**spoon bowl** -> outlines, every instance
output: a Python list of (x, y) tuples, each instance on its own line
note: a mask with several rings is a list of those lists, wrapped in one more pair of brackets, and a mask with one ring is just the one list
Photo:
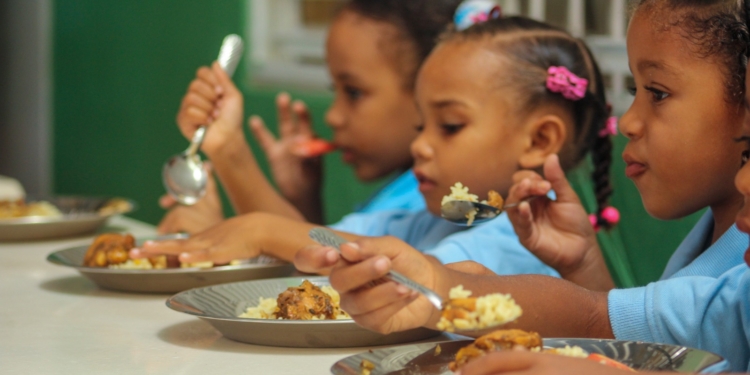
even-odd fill
[(461, 226), (469, 226), (469, 215), (472, 211), (477, 212), (471, 224), (479, 224), (496, 218), (505, 210), (516, 207), (523, 202), (529, 202), (538, 196), (532, 196), (515, 203), (505, 204), (500, 208), (483, 203), (464, 200), (452, 200), (447, 202), (441, 206), (441, 216), (446, 220)]

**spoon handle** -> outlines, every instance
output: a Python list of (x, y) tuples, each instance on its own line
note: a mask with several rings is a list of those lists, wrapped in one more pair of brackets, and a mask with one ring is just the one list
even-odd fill
[[(436, 293), (430, 289), (395, 271), (391, 271), (384, 277), (387, 279), (403, 285), (425, 296), (438, 310), (442, 310), (442, 298)], [(332, 247), (339, 251), (340, 251), (340, 246), (348, 242), (348, 241), (328, 229), (322, 228), (314, 228), (309, 233), (310, 238), (323, 245)]]
[[(243, 50), (243, 42), (240, 36), (234, 34), (230, 34), (224, 38), (217, 60), (222, 69), (226, 72), (229, 77), (233, 75), (241, 58)], [(198, 129), (191, 140), (191, 144), (188, 150), (188, 154), (193, 155), (199, 150), (205, 136), (206, 130), (207, 130), (206, 125), (202, 125)]]

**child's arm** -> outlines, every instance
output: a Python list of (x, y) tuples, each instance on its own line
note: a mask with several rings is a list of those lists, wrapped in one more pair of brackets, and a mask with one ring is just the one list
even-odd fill
[(258, 165), (245, 139), (242, 128), (243, 116), (243, 99), (241, 93), (219, 65), (215, 62), (211, 68), (205, 67), (199, 69), (196, 79), (192, 81), (182, 103), (177, 119), (181, 131), (186, 138), (191, 139), (196, 129), (202, 125), (210, 124), (201, 148), (211, 160), (214, 168), (237, 212), (244, 213), (259, 211), (272, 213), (298, 220), (304, 220), (304, 216), (278, 193), (269, 182)]
[(546, 337), (583, 337), (612, 338), (613, 334), (609, 322), (606, 293), (594, 292), (577, 286), (567, 281), (545, 276), (531, 275), (507, 276), (473, 275), (451, 270), (392, 237), (360, 239), (355, 245), (343, 245), (341, 257), (333, 249), (321, 247), (307, 247), (298, 252), (294, 265), (303, 272), (318, 272), (333, 267), (330, 275), (331, 285), (341, 293), (341, 306), (361, 325), (369, 329), (383, 333), (398, 331), (424, 326), (434, 328), (440, 315), (427, 301), (393, 282), (373, 283), (393, 269), (432, 289), (445, 298), (451, 288), (460, 284), (477, 296), (493, 293), (510, 293), (525, 312), (517, 322), (506, 326), (535, 331)]
[[(248, 259), (264, 254), (288, 261), (292, 261), (298, 249), (315, 244), (308, 236), (309, 231), (317, 226), (308, 223), (266, 213), (252, 213), (231, 218), (185, 240), (174, 240), (153, 242), (149, 241), (139, 248), (131, 250), (130, 256), (134, 258), (142, 258), (160, 255), (177, 255), (182, 263), (192, 263), (210, 261), (219, 264), (225, 264), (237, 259)], [(362, 237), (346, 233), (339, 232), (340, 235), (349, 240), (355, 240)]]
[[(472, 361), (462, 368), (460, 372), (461, 375), (498, 375), (503, 374), (564, 375), (620, 375), (633, 374), (633, 370), (622, 370), (604, 365), (592, 360), (566, 357), (561, 355), (542, 353), (535, 353), (524, 350), (494, 352)], [(643, 375), (651, 374), (655, 375), (658, 373), (638, 373)]]
[[(595, 232), (578, 197), (569, 184), (560, 166), (557, 155), (552, 155), (545, 161), (544, 170), (546, 180), (534, 172), (526, 171), (518, 172), (514, 177), (515, 184), (511, 189), (507, 201), (512, 203), (534, 196), (540, 196), (528, 202), (523, 202), (516, 208), (509, 209), (508, 214), (520, 241), (524, 246), (546, 264), (556, 269), (565, 279), (592, 290), (606, 291), (615, 287), (601, 253)], [(557, 199), (553, 201), (546, 197), (551, 189), (555, 192)]]

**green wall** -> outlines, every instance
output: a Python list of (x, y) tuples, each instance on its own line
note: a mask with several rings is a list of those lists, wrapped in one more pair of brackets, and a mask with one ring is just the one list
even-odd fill
[[(174, 121), (179, 102), (198, 66), (208, 64), (215, 58), (222, 38), (229, 33), (243, 33), (245, 8), (244, 0), (158, 0), (55, 0), (54, 5), (54, 190), (60, 194), (116, 195), (134, 198), (141, 206), (132, 217), (156, 224), (164, 212), (155, 204), (163, 191), (160, 177), (161, 165), (170, 156), (186, 148), (188, 142), (179, 134)], [(613, 201), (623, 214), (623, 224), (612, 232), (600, 236), (621, 285), (642, 284), (657, 278), (670, 254), (695, 221), (696, 216), (670, 223), (662, 223), (648, 217), (631, 182), (624, 178), (624, 167), (619, 157), (625, 139), (618, 137), (614, 171), (616, 190)], [(377, 185), (363, 186), (355, 180), (350, 170), (343, 166), (336, 155), (326, 159), (325, 199), (328, 220), (334, 221), (350, 210), (355, 203), (365, 198)], [(247, 113), (259, 114), (273, 124), (276, 116), (273, 101), (276, 90), (254, 88), (239, 84), (245, 93)], [(317, 130), (325, 137), (331, 133), (323, 125), (322, 116), (331, 97), (328, 93), (293, 92), (294, 96), (306, 101), (315, 115)], [(585, 202), (593, 202), (585, 171), (572, 175)], [(247, 82), (247, 74), (241, 66), (234, 81)]]

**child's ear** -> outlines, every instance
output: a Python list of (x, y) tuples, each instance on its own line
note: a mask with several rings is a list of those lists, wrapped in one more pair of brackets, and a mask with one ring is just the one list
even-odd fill
[(524, 169), (536, 169), (543, 165), (545, 160), (549, 155), (559, 153), (564, 146), (567, 135), (567, 127), (565, 123), (559, 116), (550, 114), (534, 118), (527, 124), (528, 136), (529, 141), (528, 146), (519, 159), (520, 166)]

